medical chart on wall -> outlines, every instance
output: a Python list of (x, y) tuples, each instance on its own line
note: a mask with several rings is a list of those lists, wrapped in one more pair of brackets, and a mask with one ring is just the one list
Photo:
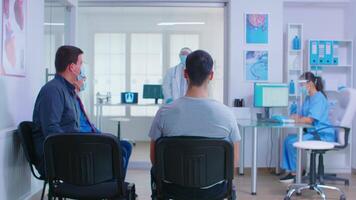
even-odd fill
[(268, 44), (268, 31), (269, 27), (268, 22), (268, 14), (245, 14), (245, 38), (246, 44)]
[(245, 51), (245, 80), (250, 81), (267, 81), (269, 77), (268, 76), (269, 67), (268, 66), (268, 51)]
[(21, 76), (25, 76), (25, 62), (26, 32), (26, 26), (27, 0), (2, 0), (2, 35), (1, 33), (2, 41), (1, 47), (2, 46), (1, 64), (0, 74), (4, 75)]

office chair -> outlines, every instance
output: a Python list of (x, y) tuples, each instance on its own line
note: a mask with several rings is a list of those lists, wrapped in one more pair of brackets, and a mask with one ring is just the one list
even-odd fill
[(233, 173), (233, 145), (227, 141), (221, 139), (217, 139), (198, 137), (189, 137), (181, 136), (179, 137), (167, 137), (161, 138), (156, 142), (155, 151), (154, 178), (156, 183), (157, 193), (157, 199), (172, 199), (176, 200), (183, 199), (196, 199), (213, 200), (226, 198), (230, 200), (234, 198), (232, 187)]
[[(352, 127), (352, 123), (356, 113), (356, 90), (351, 88), (346, 88), (339, 91), (338, 98), (339, 106), (335, 115), (335, 120), (334, 118), (333, 124), (338, 124), (344, 127)], [(323, 155), (325, 152), (319, 153), (319, 165), (318, 170), (321, 172), (318, 172), (319, 180), (323, 185), (324, 180), (339, 181), (344, 182), (345, 185), (349, 186), (349, 180), (344, 178), (337, 177), (336, 174), (324, 174), (324, 170)], [(338, 150), (345, 149), (348, 145), (349, 137), (349, 133), (345, 132), (341, 130), (341, 131), (337, 132), (337, 142), (333, 150)]]
[(68, 133), (62, 134), (52, 135), (46, 138), (44, 146), (46, 173), (49, 185), (49, 199), (56, 197), (60, 198), (83, 199), (119, 199), (124, 198), (130, 200), (136, 199), (135, 190), (135, 184), (124, 182), (124, 174), (120, 144), (114, 136), (106, 134), (92, 134)]
[[(294, 184), (290, 185), (284, 200), (290, 200), (294, 192), (300, 193), (303, 190), (309, 189), (315, 191), (325, 200), (326, 196), (323, 189), (335, 190), (340, 193), (340, 200), (346, 200), (346, 196), (342, 190), (336, 187), (332, 186), (324, 185), (323, 179), (324, 175), (324, 166), (319, 162), (323, 163), (323, 159), (322, 156), (325, 152), (331, 150), (344, 148), (348, 145), (339, 146), (332, 142), (327, 142), (315, 140), (310, 141), (305, 141), (297, 142), (293, 144), (294, 147), (302, 149), (311, 151), (310, 156), (310, 164), (309, 179), (309, 183), (305, 184)], [(338, 132), (344, 132), (345, 138), (348, 138), (350, 129), (345, 127), (334, 127), (335, 129), (339, 129)], [(316, 157), (319, 153), (319, 158), (318, 175), (316, 169)], [(317, 179), (320, 179), (318, 184)], [(317, 130), (320, 131), (321, 129)]]
[[(336, 150), (345, 149), (348, 145), (349, 136), (350, 132), (350, 128), (346, 127), (352, 127), (352, 121), (355, 115), (356, 111), (356, 89), (346, 88), (348, 89), (342, 89), (339, 93), (339, 114), (336, 118), (334, 124), (339, 124), (342, 126), (331, 126), (320, 129), (315, 131), (316, 141), (304, 141), (295, 143), (294, 146), (302, 149), (311, 150), (309, 180), (309, 184), (304, 184), (298, 185), (294, 184), (289, 187), (285, 200), (289, 200), (295, 191), (299, 193), (302, 189), (311, 189), (317, 191), (321, 196), (324, 200), (326, 198), (324, 193), (322, 189), (328, 189), (335, 190), (341, 193), (340, 200), (346, 199), (345, 195), (340, 189), (336, 187), (328, 186), (324, 185), (324, 180), (343, 181), (345, 185), (349, 185), (349, 180), (347, 179), (336, 177), (336, 175), (328, 174), (325, 175), (324, 170), (324, 163), (323, 154), (331, 150)], [(337, 142), (335, 143), (319, 141), (320, 139), (316, 133), (327, 128), (335, 128), (337, 135)], [(319, 155), (318, 174), (316, 174), (316, 156)], [(319, 180), (319, 184), (316, 183), (317, 179)]]
[(41, 197), (41, 200), (43, 200), (44, 195), (46, 188), (47, 182), (45, 177), (36, 174), (33, 166), (37, 164), (37, 160), (36, 158), (34, 145), (32, 136), (33, 128), (34, 127), (32, 122), (28, 121), (24, 121), (19, 124), (17, 131), (19, 134), (24, 153), (27, 160), (29, 164), (31, 171), (33, 175), (36, 179), (44, 181)]

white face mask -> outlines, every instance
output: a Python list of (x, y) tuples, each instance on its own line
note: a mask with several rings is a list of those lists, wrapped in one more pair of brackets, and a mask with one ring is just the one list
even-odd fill
[(309, 93), (305, 85), (301, 87), (301, 93), (306, 96), (310, 95), (309, 94)]
[(308, 81), (306, 80), (300, 80), (298, 81), (299, 85), (299, 93), (302, 95), (307, 96), (309, 94), (307, 89), (306, 86), (306, 85)]
[(180, 56), (180, 60), (181, 64), (185, 65), (186, 63), (187, 55), (180, 55), (179, 58)]
[[(84, 68), (82, 67), (80, 71), (80, 73), (77, 77), (77, 80), (82, 80), (87, 78)], [(87, 83), (86, 85), (86, 80), (84, 80), (83, 83), (80, 88), (80, 91), (84, 91), (86, 89)]]

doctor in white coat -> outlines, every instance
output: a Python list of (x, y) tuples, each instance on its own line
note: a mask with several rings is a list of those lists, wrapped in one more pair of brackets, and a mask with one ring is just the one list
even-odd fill
[(180, 50), (179, 56), (180, 60), (180, 63), (174, 67), (169, 68), (167, 71), (163, 80), (163, 84), (162, 86), (164, 98), (164, 102), (167, 104), (171, 103), (175, 100), (185, 95), (185, 94), (187, 90), (187, 82), (185, 78), (184, 77), (184, 72), (186, 59), (188, 55), (192, 52), (190, 48), (185, 47)]

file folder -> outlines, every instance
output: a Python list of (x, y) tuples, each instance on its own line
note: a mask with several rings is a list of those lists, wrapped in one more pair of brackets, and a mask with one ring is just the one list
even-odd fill
[(325, 63), (324, 64), (328, 65), (332, 65), (333, 63), (333, 45), (332, 41), (325, 41), (325, 55), (324, 59)]
[(318, 47), (319, 59), (319, 64), (324, 65), (322, 64), (326, 64), (326, 41), (319, 41)]
[(339, 43), (338, 41), (333, 41), (333, 53), (332, 51), (333, 55), (333, 65), (338, 65), (339, 63), (339, 57), (338, 53)]
[(314, 65), (320, 63), (318, 62), (319, 56), (318, 45), (318, 41), (313, 40), (311, 41), (310, 42), (310, 51), (309, 53), (310, 57), (310, 61), (309, 61), (311, 65)]

